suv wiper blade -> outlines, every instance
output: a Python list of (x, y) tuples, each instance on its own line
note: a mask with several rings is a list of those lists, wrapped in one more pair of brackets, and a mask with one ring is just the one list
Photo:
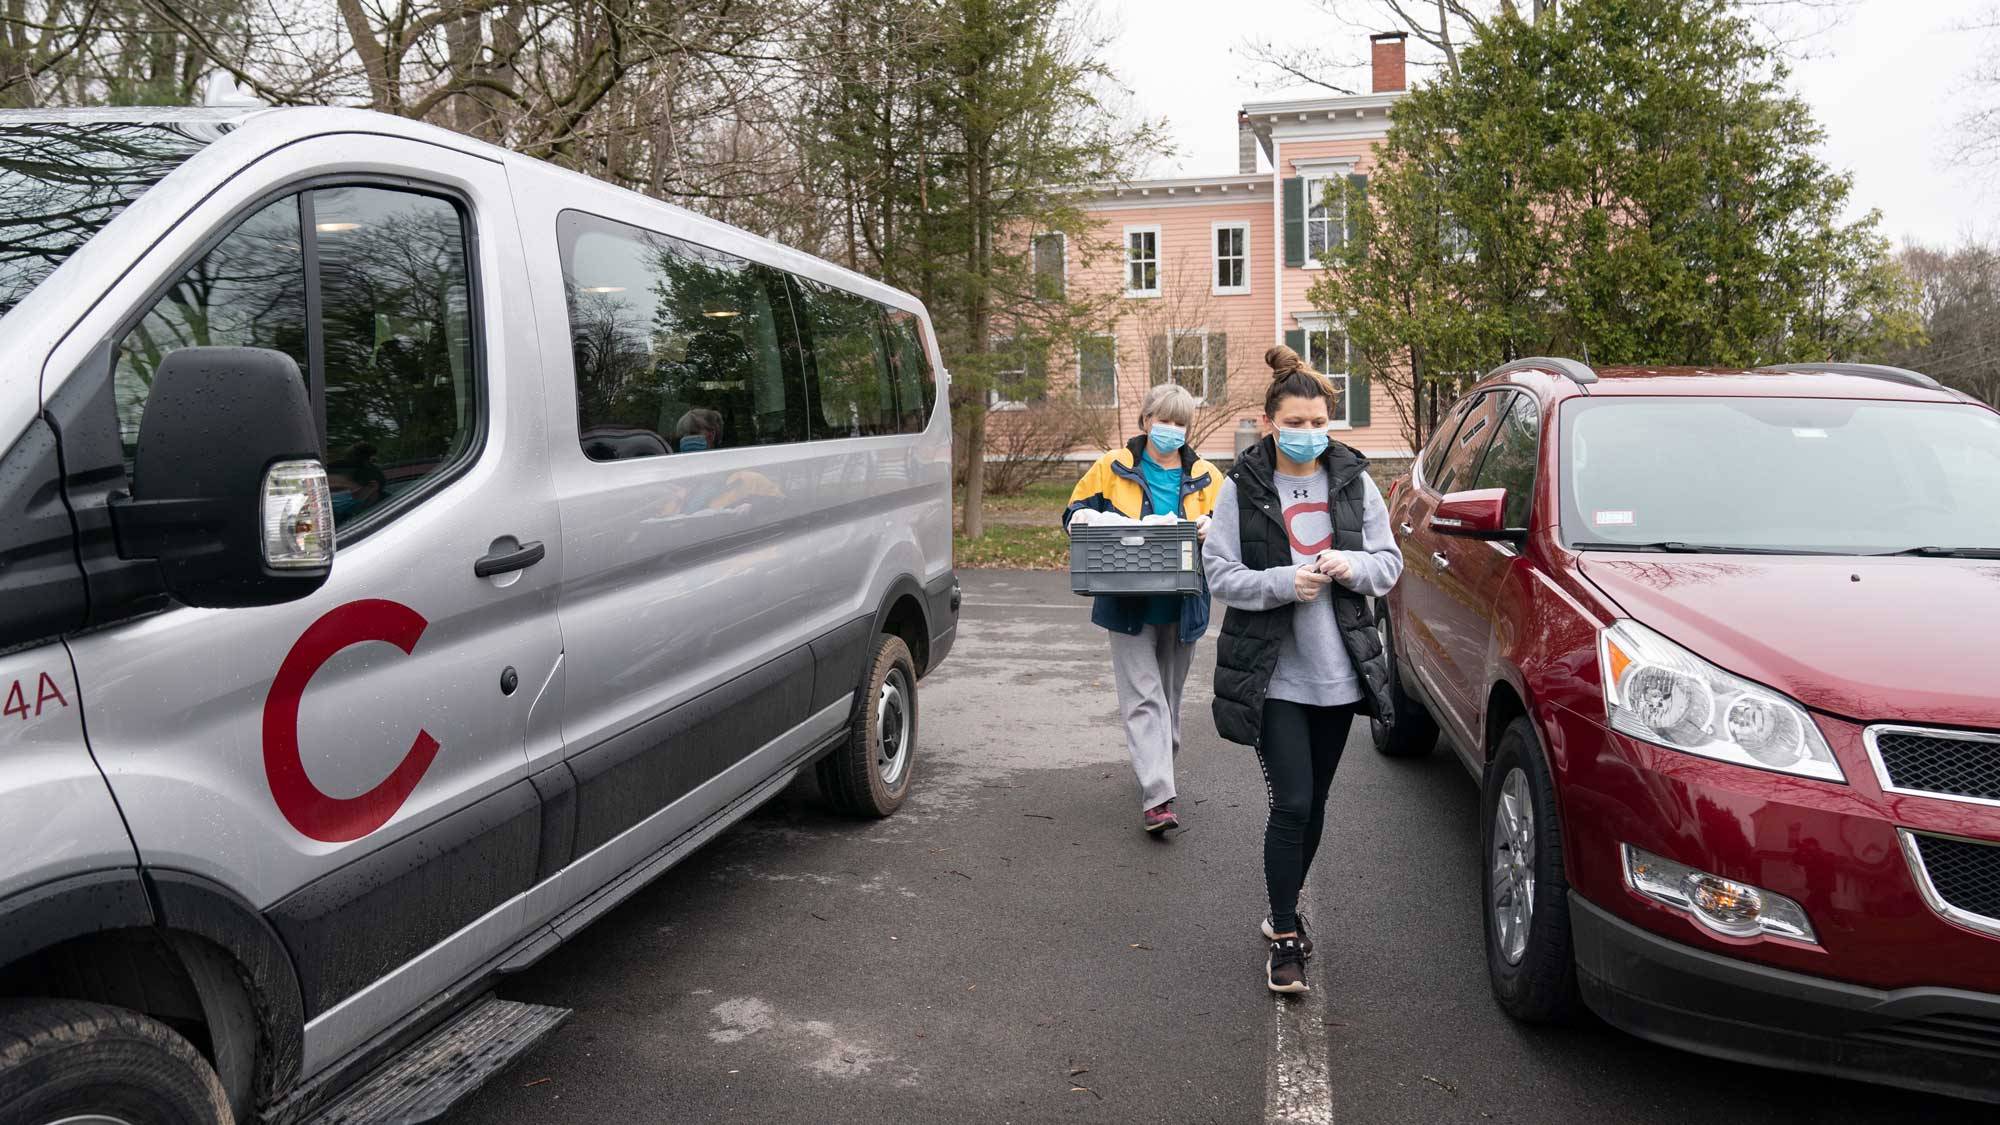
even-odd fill
[(1885, 552), (1883, 557), (1909, 556), (1979, 559), (2000, 559), (2000, 547), (1960, 547), (1920, 546), (1897, 551)]
[(1698, 544), (1676, 540), (1635, 544), (1600, 542), (1574, 544), (1575, 549), (1609, 551), (1722, 554), (1792, 555), (1808, 555), (1825, 553), (1800, 549)]

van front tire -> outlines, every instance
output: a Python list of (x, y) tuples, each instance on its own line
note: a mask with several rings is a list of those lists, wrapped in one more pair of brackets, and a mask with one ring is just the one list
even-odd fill
[(862, 682), (845, 741), (818, 764), (817, 779), (821, 793), (835, 809), (850, 815), (879, 818), (894, 814), (910, 793), (918, 742), (917, 676), (909, 648), (899, 637), (885, 634), (877, 636), (867, 675)]
[(0, 1002), (0, 1125), (37, 1125), (74, 1118), (103, 1118), (131, 1125), (228, 1125), (233, 1119), (219, 1077), (190, 1042), (159, 1021), (122, 1008), (70, 1000)]

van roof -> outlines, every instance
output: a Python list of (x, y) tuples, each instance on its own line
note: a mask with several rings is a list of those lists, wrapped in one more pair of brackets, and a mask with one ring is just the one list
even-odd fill
[(900, 299), (894, 303), (918, 306), (915, 296), (824, 258), (702, 215), (668, 201), (657, 199), (481, 140), (420, 121), (365, 109), (321, 106), (280, 107), (248, 106), (179, 107), (140, 106), (61, 109), (0, 110), (0, 125), (40, 122), (123, 124), (169, 124), (213, 128), (212, 142), (232, 133), (251, 134), (268, 130), (300, 138), (333, 132), (370, 132), (426, 141), (458, 149), (536, 174), (571, 178), (595, 191), (623, 193), (653, 206), (670, 208), (689, 224), (727, 232), (736, 240), (746, 239), (763, 250), (771, 264), (809, 264), (829, 280), (840, 279), (847, 288)]

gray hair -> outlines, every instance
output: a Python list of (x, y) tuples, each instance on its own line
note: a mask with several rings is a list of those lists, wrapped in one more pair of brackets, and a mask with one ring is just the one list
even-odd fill
[(1139, 413), (1141, 419), (1147, 418), (1185, 427), (1192, 425), (1197, 407), (1197, 401), (1190, 391), (1176, 383), (1163, 383), (1152, 387), (1142, 401)]

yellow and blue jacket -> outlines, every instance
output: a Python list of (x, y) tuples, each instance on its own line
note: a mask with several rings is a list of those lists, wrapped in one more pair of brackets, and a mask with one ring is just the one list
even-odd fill
[[(1153, 513), (1149, 493), (1137, 460), (1144, 455), (1148, 437), (1141, 435), (1099, 457), (1075, 487), (1061, 518), (1066, 530), (1074, 513), (1085, 508), (1101, 512), (1115, 512), (1136, 519)], [(1181, 517), (1189, 520), (1213, 514), (1223, 477), (1215, 466), (1184, 446), (1181, 450)], [(1132, 636), (1143, 631), (1147, 597), (1099, 596), (1094, 599), (1092, 623)], [(1182, 598), (1179, 641), (1191, 645), (1205, 632), (1211, 612), (1204, 582), (1204, 593)]]

